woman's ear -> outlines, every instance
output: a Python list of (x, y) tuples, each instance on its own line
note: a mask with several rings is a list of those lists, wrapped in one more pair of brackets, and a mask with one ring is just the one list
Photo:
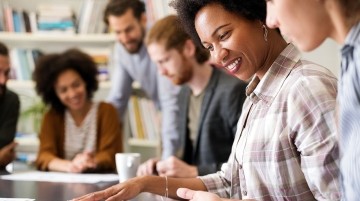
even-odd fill
[(194, 43), (191, 39), (190, 39), (186, 40), (186, 41), (183, 48), (183, 54), (187, 56), (187, 57), (191, 57), (195, 55), (196, 49), (196, 47)]

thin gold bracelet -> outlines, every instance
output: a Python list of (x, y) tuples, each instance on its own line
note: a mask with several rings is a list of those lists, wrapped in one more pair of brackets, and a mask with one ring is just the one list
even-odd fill
[(163, 197), (165, 197), (167, 201), (168, 195), (169, 197), (168, 190), (168, 179), (166, 175), (165, 177), (165, 184), (166, 182), (165, 189), (165, 195), (161, 197), (162, 201), (164, 201)]

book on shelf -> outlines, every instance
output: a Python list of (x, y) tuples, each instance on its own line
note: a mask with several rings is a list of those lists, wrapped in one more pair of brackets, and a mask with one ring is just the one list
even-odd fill
[(15, 32), (22, 33), (26, 32), (37, 33), (50, 33), (71, 34), (78, 33), (82, 34), (99, 33), (107, 33), (107, 28), (105, 24), (102, 20), (103, 11), (107, 3), (105, 0), (83, 0), (81, 6), (80, 13), (76, 14), (71, 6), (65, 4), (60, 1), (56, 3), (52, 2), (44, 2), (36, 6), (36, 10), (21, 10), (12, 6), (10, 1), (0, 1), (0, 31)]
[(128, 110), (130, 126), (131, 137), (136, 139), (140, 139), (154, 141), (158, 141), (160, 134), (160, 128), (159, 113), (156, 109), (152, 101), (146, 97), (137, 95), (132, 95), (128, 104)]
[(78, 33), (82, 34), (99, 33), (103, 33), (107, 32), (106, 24), (102, 21), (102, 17), (104, 9), (107, 3), (107, 1), (101, 0), (84, 0), (82, 5), (80, 11), (79, 15), (77, 19), (78, 29)]
[(20, 17), (20, 12), (15, 10), (12, 11), (13, 18), (14, 32), (20, 33), (24, 31), (23, 28), (24, 27), (23, 24), (24, 23), (22, 19), (21, 20), (22, 16), (22, 14)]
[[(22, 80), (31, 80), (32, 76), (32, 72), (34, 71), (36, 60), (44, 54), (39, 50), (33, 49), (28, 49), (12, 48), (10, 50), (10, 54), (12, 70), (10, 74), (11, 79)], [(109, 81), (108, 59), (108, 55), (104, 53), (100, 52), (93, 52), (89, 53), (98, 68), (98, 77), (99, 81)]]
[(29, 14), (25, 11), (22, 11), (23, 20), (25, 28), (25, 32), (30, 33), (31, 31), (31, 27)]
[(37, 29), (42, 32), (58, 32), (71, 33), (69, 34), (75, 33), (74, 14), (70, 6), (64, 5), (62, 5), (45, 3), (37, 6)]
[(13, 73), (11, 73), (11, 77), (12, 79), (23, 80), (31, 80), (31, 76), (34, 69), (35, 63), (36, 61), (42, 54), (39, 50), (14, 48), (10, 50), (10, 52), (11, 64)]
[(14, 32), (13, 16), (13, 12), (11, 7), (7, 5), (6, 4), (3, 8), (5, 14), (4, 17), (4, 22), (5, 20), (4, 24), (5, 24), (4, 30), (10, 32)]

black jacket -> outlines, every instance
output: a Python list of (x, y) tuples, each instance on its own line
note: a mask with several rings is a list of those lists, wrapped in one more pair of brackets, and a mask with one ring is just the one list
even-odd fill
[(187, 86), (183, 86), (179, 94), (179, 124), (178, 126), (181, 140), (180, 147), (184, 152), (182, 159), (189, 164), (196, 165), (198, 168), (199, 175), (204, 175), (218, 171), (223, 163), (227, 162), (228, 158), (230, 154), (232, 145), (236, 132), (236, 126), (242, 110), (242, 106), (246, 97), (245, 92), (246, 84), (238, 79), (218, 69), (214, 68), (209, 82), (206, 88), (199, 119), (198, 135), (195, 147), (192, 147), (187, 126), (188, 124), (187, 119), (189, 103), (191, 92), (190, 88)]

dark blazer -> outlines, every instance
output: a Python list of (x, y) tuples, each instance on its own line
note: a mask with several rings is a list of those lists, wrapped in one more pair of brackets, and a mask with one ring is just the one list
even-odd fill
[(198, 168), (199, 175), (204, 175), (215, 172), (220, 169), (221, 165), (227, 161), (230, 154), (232, 145), (236, 132), (236, 126), (242, 110), (243, 103), (246, 97), (245, 92), (246, 84), (238, 79), (214, 67), (209, 83), (206, 88), (199, 119), (198, 135), (195, 147), (192, 147), (189, 136), (188, 119), (187, 119), (191, 90), (187, 85), (182, 86), (179, 96), (179, 130), (181, 142), (180, 143), (180, 149), (184, 151), (182, 159), (189, 164), (196, 165)]

